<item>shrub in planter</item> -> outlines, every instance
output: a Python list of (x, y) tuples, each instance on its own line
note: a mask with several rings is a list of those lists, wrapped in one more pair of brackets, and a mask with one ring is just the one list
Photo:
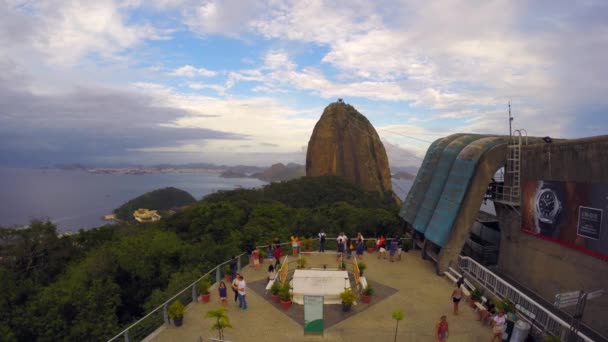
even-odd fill
[(364, 271), (367, 267), (367, 266), (363, 261), (359, 261), (358, 264), (359, 269), (361, 277), (362, 276), (363, 276)]
[(368, 253), (372, 253), (374, 252), (375, 242), (372, 240), (366, 240), (366, 245)]
[(290, 291), (289, 284), (288, 282), (285, 282), (281, 287), (279, 291), (279, 295), (281, 304), (285, 310), (289, 309), (292, 303), (291, 300), (291, 295)]
[(340, 294), (340, 298), (342, 302), (342, 308), (343, 312), (347, 312), (351, 310), (352, 305), (353, 305), (357, 298), (356, 294), (350, 289), (346, 289), (341, 293)]
[(265, 249), (260, 248), (258, 249), (259, 253), (259, 258), (260, 264), (263, 264), (265, 259), (266, 259), (267, 255), (267, 253)]
[(176, 300), (169, 306), (168, 311), (168, 315), (169, 319), (173, 320), (174, 325), (178, 327), (182, 325), (185, 308), (181, 301), (177, 300)]
[(474, 290), (470, 292), (470, 303), (471, 307), (475, 308), (475, 302), (477, 302), (481, 299), (482, 295), (482, 292), (478, 289), (474, 289)]
[(307, 265), (307, 259), (303, 257), (302, 257), (297, 260), (297, 267), (301, 269), (305, 268)]
[(275, 281), (271, 287), (270, 291), (275, 302), (279, 302), (280, 298), (279, 293), (281, 289), (281, 285), (280, 281), (276, 280)]
[(508, 300), (501, 300), (497, 298), (496, 298), (494, 302), (495, 302), (495, 307), (500, 310), (502, 310), (505, 314), (510, 313), (516, 313), (516, 309), (515, 305)]
[(208, 277), (202, 277), (204, 278), (200, 280), (198, 284), (198, 288), (200, 295), (200, 299), (205, 303), (209, 302), (210, 298), (209, 288), (211, 287), (211, 283)]
[(224, 271), (224, 275), (226, 282), (230, 283), (232, 281), (232, 277), (230, 273), (230, 266), (229, 264), (225, 264), (223, 269)]
[(368, 285), (368, 286), (363, 289), (362, 294), (362, 301), (365, 303), (369, 303), (374, 292), (374, 289)]

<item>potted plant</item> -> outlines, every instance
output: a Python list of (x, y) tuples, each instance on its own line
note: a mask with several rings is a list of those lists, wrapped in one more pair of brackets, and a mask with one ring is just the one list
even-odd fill
[(363, 261), (359, 261), (358, 263), (358, 267), (360, 272), (360, 276), (363, 276), (364, 271), (367, 267), (367, 266)]
[(307, 265), (307, 259), (303, 257), (300, 257), (297, 261), (297, 268), (302, 269), (306, 267)]
[(211, 287), (211, 283), (208, 277), (204, 277), (199, 281), (198, 285), (198, 289), (200, 294), (200, 300), (205, 303), (206, 303), (210, 301), (210, 295), (209, 288)]
[(292, 303), (291, 298), (291, 294), (288, 281), (287, 283), (286, 281), (281, 287), (279, 291), (280, 302), (282, 306), (285, 310), (289, 309)]
[(368, 253), (373, 253), (374, 251), (375, 244), (373, 240), (372, 241), (371, 239), (366, 241), (366, 245)]
[(176, 300), (169, 306), (168, 313), (168, 317), (172, 320), (174, 325), (178, 327), (182, 325), (185, 308), (181, 301), (177, 300)]
[(363, 289), (362, 294), (362, 301), (365, 303), (370, 303), (372, 295), (373, 295), (374, 291), (374, 289), (368, 285), (368, 286)]
[(271, 287), (270, 291), (272, 295), (273, 300), (278, 303), (280, 300), (279, 293), (281, 289), (281, 285), (279, 281), (277, 280), (276, 279)]
[(258, 249), (259, 253), (259, 260), (260, 264), (263, 264), (265, 259), (266, 259), (267, 255), (267, 253), (265, 249), (261, 248)]
[(225, 280), (227, 283), (231, 283), (232, 279), (232, 277), (230, 273), (231, 272), (230, 265), (231, 264), (225, 264), (224, 267), (224, 274)]
[(495, 301), (495, 305), (497, 309), (502, 310), (505, 314), (512, 313), (516, 313), (516, 309), (515, 305), (508, 300), (502, 300), (496, 299)]
[(211, 330), (218, 330), (219, 339), (224, 341), (224, 329), (227, 328), (232, 327), (229, 320), (228, 316), (226, 314), (226, 308), (219, 308), (217, 309), (208, 311), (205, 318), (215, 319), (215, 323), (211, 326)]
[(480, 300), (482, 296), (482, 292), (478, 289), (474, 289), (474, 290), (470, 292), (470, 304), (472, 308), (475, 308), (475, 303), (479, 301)]
[(302, 243), (305, 253), (305, 255), (310, 255), (310, 251), (312, 250), (313, 243), (313, 239), (311, 238), (305, 238)]
[(352, 306), (356, 300), (358, 298), (352, 290), (347, 288), (341, 293), (340, 294), (340, 298), (342, 302), (342, 310), (343, 312), (347, 312), (351, 310)]

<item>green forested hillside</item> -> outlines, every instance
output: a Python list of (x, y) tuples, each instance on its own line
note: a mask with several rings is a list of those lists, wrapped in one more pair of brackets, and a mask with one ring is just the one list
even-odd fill
[(366, 236), (396, 233), (400, 228), (396, 205), (374, 194), (366, 193), (339, 178), (321, 177), (272, 184), (258, 190), (237, 190), (213, 194), (173, 216), (154, 223), (139, 225), (124, 224), (107, 226), (59, 238), (53, 225), (45, 222), (33, 222), (29, 230), (0, 230), (0, 302), (4, 304), (0, 314), (0, 336), (7, 341), (106, 340), (218, 264), (241, 252), (249, 245), (266, 244), (278, 234), (284, 241), (294, 232), (300, 235), (316, 234), (319, 229), (325, 229), (329, 236), (344, 230), (351, 237), (359, 230)]
[(195, 198), (187, 192), (173, 187), (169, 187), (148, 192), (127, 202), (113, 211), (119, 219), (134, 221), (133, 216), (133, 212), (138, 209), (143, 208), (151, 210), (167, 210), (173, 208), (182, 207), (196, 202)]

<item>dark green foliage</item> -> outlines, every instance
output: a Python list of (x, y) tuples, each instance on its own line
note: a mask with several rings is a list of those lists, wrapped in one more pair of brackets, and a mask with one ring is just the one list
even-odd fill
[[(315, 236), (322, 229), (331, 237), (343, 231), (350, 237), (361, 231), (365, 236), (391, 235), (399, 230), (400, 225), (395, 204), (373, 193), (367, 193), (338, 177), (318, 177), (271, 184), (259, 190), (238, 190), (213, 194), (170, 217), (146, 226), (125, 223), (105, 226), (66, 237), (58, 237), (55, 226), (48, 222), (34, 221), (28, 230), (0, 230), (0, 304), (0, 336), (6, 341), (106, 340), (169, 299), (217, 265), (241, 253), (249, 246), (267, 244), (277, 235), (284, 241), (292, 234), (308, 237)], [(160, 321), (149, 321), (145, 331), (152, 331)], [(184, 303), (192, 297), (187, 290), (179, 299)], [(290, 298), (288, 285), (281, 292), (285, 298)], [(143, 204), (148, 209), (159, 208)]]
[(133, 212), (138, 209), (143, 208), (151, 210), (169, 210), (169, 209), (182, 207), (197, 202), (189, 193), (173, 187), (169, 187), (149, 192), (127, 202), (113, 211), (119, 219), (127, 221), (133, 221)]

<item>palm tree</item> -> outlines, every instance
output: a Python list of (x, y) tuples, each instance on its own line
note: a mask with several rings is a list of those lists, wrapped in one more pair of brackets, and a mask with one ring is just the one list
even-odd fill
[(212, 325), (211, 330), (218, 330), (220, 340), (224, 340), (224, 329), (227, 328), (232, 327), (229, 320), (228, 316), (226, 314), (226, 308), (220, 308), (213, 310), (209, 310), (204, 318), (211, 318), (217, 321)]
[(397, 337), (398, 325), (400, 320), (403, 320), (404, 316), (403, 311), (399, 309), (395, 309), (392, 313), (392, 318), (396, 320), (396, 327), (394, 340), (395, 342), (397, 341)]

